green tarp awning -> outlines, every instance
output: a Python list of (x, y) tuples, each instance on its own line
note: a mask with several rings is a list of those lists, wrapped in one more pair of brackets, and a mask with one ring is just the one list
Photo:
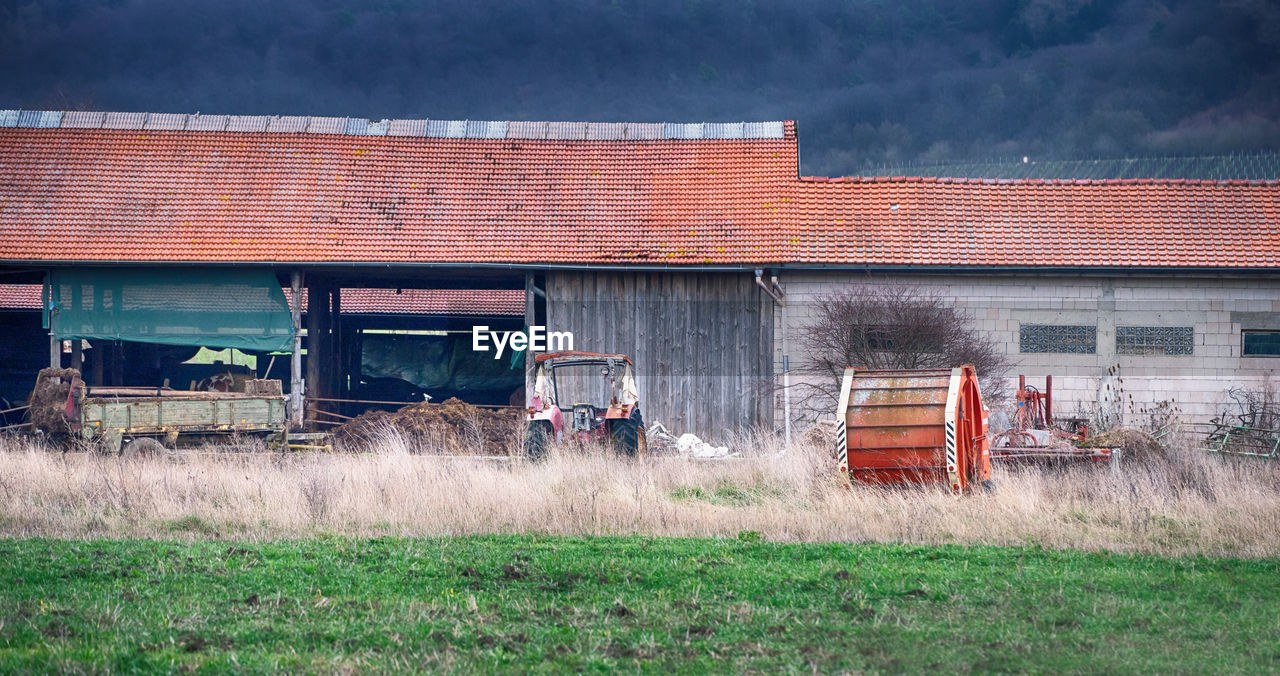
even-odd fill
[(243, 270), (196, 268), (157, 268), (139, 269), (81, 268), (54, 270), (48, 275), (44, 309), (47, 325), (59, 339), (90, 338), (239, 349), (257, 351), (290, 351), (294, 334), (288, 304), (275, 274), (267, 270)]

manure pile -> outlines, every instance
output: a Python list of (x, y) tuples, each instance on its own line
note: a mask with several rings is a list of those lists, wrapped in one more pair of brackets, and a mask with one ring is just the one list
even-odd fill
[(522, 420), (521, 409), (483, 409), (453, 397), (438, 404), (423, 402), (411, 404), (394, 412), (369, 411), (336, 428), (333, 433), (336, 448), (349, 451), (374, 450), (390, 430), (403, 436), (410, 449), (419, 452), (484, 455), (508, 455), (519, 440), (519, 432)]
[(42, 431), (48, 438), (61, 440), (70, 437), (72, 433), (65, 414), (68, 397), (74, 380), (80, 378), (80, 372), (74, 369), (44, 368), (38, 372), (36, 384), (28, 398), (29, 408), (28, 417), (33, 429)]

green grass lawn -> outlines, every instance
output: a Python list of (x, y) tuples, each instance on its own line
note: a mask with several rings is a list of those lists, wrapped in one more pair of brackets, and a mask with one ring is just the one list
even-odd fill
[(499, 670), (831, 672), (840, 670), (1266, 672), (1280, 671), (1280, 562), (1273, 560), (1176, 559), (1026, 548), (768, 543), (745, 534), (741, 540), (495, 536), (428, 539), (318, 539), (267, 543), (207, 542), (0, 540), (0, 671), (270, 670), (303, 671)]

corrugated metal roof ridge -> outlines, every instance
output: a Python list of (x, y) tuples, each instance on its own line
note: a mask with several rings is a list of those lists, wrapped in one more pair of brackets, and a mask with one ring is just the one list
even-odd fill
[(611, 140), (786, 139), (788, 123), (780, 121), (715, 123), (710, 122), (680, 123), (570, 122), (385, 119), (339, 118), (316, 116), (211, 115), (170, 113), (5, 110), (0, 110), (0, 127), (41, 128), (93, 128), (244, 132), (315, 133), (492, 139)]

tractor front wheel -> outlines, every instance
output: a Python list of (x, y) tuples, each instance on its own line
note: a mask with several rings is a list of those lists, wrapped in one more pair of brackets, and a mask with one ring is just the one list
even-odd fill
[(629, 419), (615, 419), (610, 422), (610, 434), (613, 447), (618, 454), (630, 458), (640, 458), (645, 455), (646, 447), (646, 432), (640, 411), (638, 409), (633, 411)]
[(545, 457), (549, 446), (554, 436), (554, 431), (551, 424), (545, 421), (536, 421), (528, 424), (524, 441), (524, 449), (526, 457), (532, 461), (538, 461)]

